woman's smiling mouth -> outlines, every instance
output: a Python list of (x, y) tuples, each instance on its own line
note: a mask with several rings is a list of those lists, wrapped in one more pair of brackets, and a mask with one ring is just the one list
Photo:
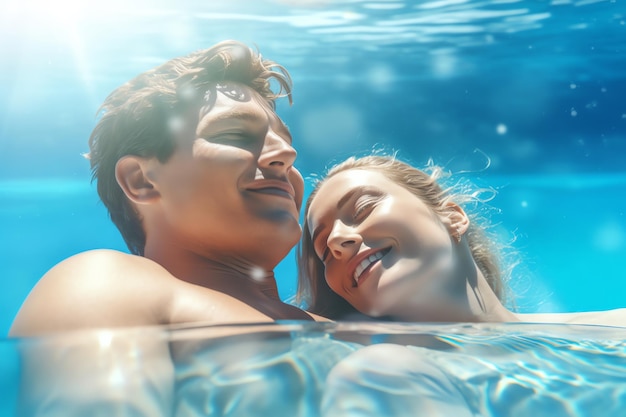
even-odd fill
[(355, 286), (358, 286), (362, 276), (364, 272), (370, 268), (373, 264), (383, 258), (392, 248), (387, 248), (376, 252), (368, 256), (361, 261), (357, 265), (353, 274), (353, 278), (355, 282)]

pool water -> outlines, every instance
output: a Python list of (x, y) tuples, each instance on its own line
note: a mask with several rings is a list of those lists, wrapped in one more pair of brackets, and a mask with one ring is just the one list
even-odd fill
[(61, 336), (1, 344), (4, 352), (16, 359), (18, 349), (36, 368), (4, 366), (0, 375), (4, 396), (0, 406), (0, 415), (82, 416), (87, 415), (143, 416), (273, 416), (277, 417), (386, 416), (466, 416), (505, 417), (539, 415), (555, 417), (622, 416), (626, 393), (623, 377), (626, 367), (626, 329), (597, 326), (584, 326), (508, 324), (433, 324), (347, 323), (289, 323), (228, 326), (153, 328), (69, 333)]
[[(470, 171), (469, 179), (500, 188), (492, 205), (502, 211), (492, 220), (514, 236), (524, 264), (510, 281), (520, 311), (572, 311), (616, 308), (624, 305), (626, 244), (626, 109), (624, 105), (626, 11), (619, 1), (458, 1), (339, 0), (206, 2), (186, 0), (174, 6), (165, 1), (111, 2), (91, 6), (69, 0), (53, 3), (5, 0), (0, 15), (4, 66), (0, 70), (0, 222), (2, 233), (0, 257), (0, 331), (5, 334), (20, 304), (39, 277), (56, 262), (78, 251), (102, 247), (126, 249), (89, 184), (88, 163), (82, 158), (98, 106), (110, 91), (136, 74), (168, 59), (231, 38), (257, 45), (264, 55), (285, 65), (294, 76), (294, 106), (281, 103), (278, 110), (293, 133), (299, 153), (297, 164), (306, 177), (323, 174), (325, 167), (352, 154), (379, 149), (398, 151), (401, 158), (422, 166), (430, 157), (454, 171)], [(277, 269), (281, 296), (288, 298), (295, 292), (295, 270), (293, 253)]]
[[(131, 2), (116, 0), (94, 4), (70, 0), (52, 2), (3, 0), (0, 4), (0, 168), (0, 334), (6, 334), (23, 299), (46, 270), (65, 257), (84, 250), (103, 247), (125, 250), (122, 240), (98, 201), (84, 154), (99, 105), (110, 91), (135, 75), (166, 60), (230, 38), (257, 45), (263, 55), (286, 66), (294, 79), (294, 106), (279, 102), (278, 111), (292, 132), (299, 153), (297, 166), (309, 180), (345, 157), (374, 150), (399, 151), (399, 157), (420, 166), (430, 158), (478, 184), (496, 187), (494, 222), (503, 238), (512, 239), (523, 260), (509, 283), (519, 312), (588, 311), (626, 306), (626, 109), (623, 98), (626, 94), (626, 9), (620, 0), (446, 0), (424, 1), (376, 0), (231, 0), (227, 2), (144, 0)], [(444, 375), (459, 375), (459, 369), (447, 367), (466, 354), (476, 358), (477, 375), (486, 375), (480, 393), (491, 392), (492, 403), (481, 396), (471, 408), (495, 416), (505, 398), (528, 398), (527, 393), (555, 392), (554, 396), (537, 396), (547, 402), (523, 406), (555, 411), (553, 415), (605, 415), (585, 407), (582, 396), (606, 410), (625, 401), (618, 382), (625, 355), (621, 330), (585, 327), (572, 332), (565, 326), (536, 334), (534, 329), (524, 328), (534, 342), (513, 341), (497, 353), (474, 348), (476, 334), (462, 326), (457, 342), (454, 327), (405, 329), (407, 333), (433, 333), (449, 347), (433, 360)], [(17, 351), (22, 342), (5, 340), (0, 343), (1, 389), (7, 396), (0, 415), (14, 415), (20, 369)], [(281, 297), (288, 299), (295, 293), (295, 263), (293, 253), (276, 270)], [(483, 372), (492, 362), (492, 369), (511, 369), (530, 382), (515, 394), (516, 379), (500, 382)], [(543, 385), (546, 373), (568, 383), (558, 388)], [(493, 337), (517, 330), (497, 328)], [(334, 363), (319, 367), (319, 379)], [(608, 386), (595, 390), (603, 377)], [(477, 398), (470, 392), (461, 392), (462, 397)], [(334, 351), (337, 361), (346, 350)], [(210, 337), (198, 330), (194, 337)], [(562, 353), (576, 365), (560, 359)], [(481, 336), (495, 329), (480, 329)], [(321, 400), (321, 390), (311, 401)]]

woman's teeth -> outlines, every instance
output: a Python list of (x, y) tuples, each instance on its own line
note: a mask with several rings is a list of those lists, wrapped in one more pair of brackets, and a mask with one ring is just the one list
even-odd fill
[(369, 256), (361, 261), (357, 266), (354, 273), (353, 277), (356, 283), (358, 284), (359, 279), (364, 270), (368, 268), (372, 263), (382, 258), (384, 255), (382, 251), (379, 251)]

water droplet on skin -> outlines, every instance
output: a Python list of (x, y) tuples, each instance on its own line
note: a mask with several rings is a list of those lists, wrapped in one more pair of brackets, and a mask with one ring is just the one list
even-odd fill
[(250, 276), (253, 280), (257, 281), (261, 281), (263, 280), (265, 276), (265, 272), (262, 268), (258, 267), (253, 267), (250, 272)]
[(178, 117), (171, 117), (168, 122), (168, 126), (171, 132), (174, 133), (178, 133), (182, 131), (184, 127), (184, 122), (182, 118)]

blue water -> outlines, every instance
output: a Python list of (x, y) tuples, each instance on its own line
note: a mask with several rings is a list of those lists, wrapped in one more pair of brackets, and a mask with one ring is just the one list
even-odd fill
[[(502, 211), (493, 221), (516, 236), (524, 267), (518, 270), (511, 284), (521, 311), (572, 311), (624, 307), (626, 243), (626, 110), (623, 99), (626, 93), (626, 10), (620, 1), (468, 1), (458, 0), (421, 2), (347, 0), (265, 1), (238, 0), (226, 2), (182, 1), (174, 5), (167, 1), (113, 2), (91, 5), (65, 0), (55, 3), (1, 0), (0, 45), (4, 62), (0, 70), (0, 227), (2, 231), (0, 258), (0, 333), (5, 333), (21, 302), (38, 278), (56, 262), (76, 252), (96, 247), (125, 248), (89, 184), (88, 164), (82, 157), (100, 103), (110, 91), (134, 75), (168, 59), (232, 37), (257, 46), (264, 55), (285, 65), (294, 77), (294, 107), (282, 103), (278, 109), (292, 131), (299, 153), (298, 166), (305, 176), (321, 175), (325, 167), (351, 154), (377, 149), (400, 150), (400, 156), (420, 166), (430, 158), (457, 171), (471, 170), (470, 179), (501, 188), (492, 204)], [(289, 256), (277, 271), (281, 295), (287, 299), (295, 290), (294, 256)]]
[[(470, 415), (488, 417), (546, 416), (555, 417), (621, 417), (626, 403), (626, 354), (626, 329), (595, 326), (500, 324), (399, 324), (361, 323), (293, 323), (203, 327), (145, 328), (110, 331), (91, 331), (15, 343), (4, 341), (0, 346), (5, 359), (0, 376), (3, 399), (0, 403), (0, 416), (27, 416), (30, 409), (37, 405), (49, 416), (115, 415), (128, 417), (155, 416), (343, 417), (414, 416), (461, 417)], [(16, 367), (18, 347), (33, 360), (43, 359), (35, 371)], [(160, 345), (169, 346), (171, 354), (162, 362), (154, 352)], [(23, 393), (18, 397), (18, 385)]]
[[(226, 38), (256, 44), (264, 55), (286, 66), (294, 78), (294, 105), (279, 104), (279, 112), (292, 131), (299, 154), (297, 166), (308, 177), (321, 174), (327, 166), (347, 156), (376, 149), (398, 150), (401, 158), (422, 166), (430, 157), (456, 172), (468, 171), (471, 180), (500, 189), (491, 204), (500, 210), (494, 219), (503, 237), (514, 237), (523, 262), (510, 283), (520, 312), (584, 311), (626, 307), (626, 105), (626, 8), (621, 0), (539, 1), (491, 0), (404, 1), (388, 0), (231, 0), (223, 2), (184, 0), (175, 3), (163, 0), (88, 2), (69, 1), (0, 0), (0, 278), (0, 334), (5, 334), (24, 297), (44, 272), (61, 259), (83, 250), (105, 247), (125, 250), (123, 242), (108, 219), (92, 185), (87, 162), (82, 158), (98, 107), (109, 92), (133, 76), (172, 57), (206, 47)], [(293, 253), (276, 269), (280, 293), (286, 300), (296, 291)], [(2, 370), (17, 376), (16, 347), (2, 343)], [(0, 389), (15, 393), (15, 379), (4, 379)], [(623, 335), (611, 334), (602, 340), (624, 339)]]

